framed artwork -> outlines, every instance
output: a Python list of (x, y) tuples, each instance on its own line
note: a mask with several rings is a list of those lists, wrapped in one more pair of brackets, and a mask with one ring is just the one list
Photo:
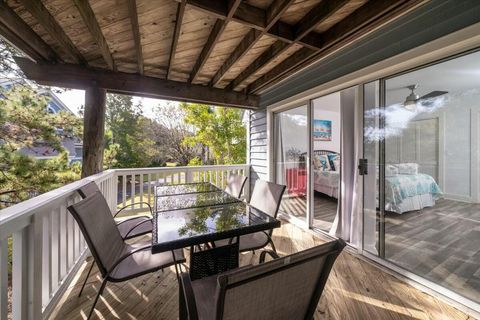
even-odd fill
[(324, 120), (314, 119), (313, 124), (313, 137), (315, 141), (331, 141), (332, 139), (332, 121), (330, 120)]

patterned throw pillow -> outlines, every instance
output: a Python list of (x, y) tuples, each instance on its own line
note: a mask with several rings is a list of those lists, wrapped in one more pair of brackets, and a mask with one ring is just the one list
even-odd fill
[(339, 171), (340, 165), (340, 158), (339, 154), (333, 153), (329, 153), (327, 156), (328, 158), (331, 170), (332, 171)]
[(319, 155), (320, 167), (319, 169), (322, 171), (330, 171), (331, 169), (330, 163), (328, 158), (327, 155)]
[(314, 155), (313, 157), (313, 161), (314, 169), (317, 170), (323, 170), (322, 165), (320, 160), (319, 155)]

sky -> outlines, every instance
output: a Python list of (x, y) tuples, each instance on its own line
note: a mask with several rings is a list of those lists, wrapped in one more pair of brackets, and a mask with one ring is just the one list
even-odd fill
[[(66, 90), (60, 93), (56, 90), (55, 90), (55, 94), (65, 103), (70, 110), (77, 114), (81, 106), (85, 104), (84, 90), (70, 89), (72, 90)], [(169, 101), (160, 99), (146, 98), (134, 97), (133, 102), (135, 104), (141, 101), (143, 106), (143, 112), (144, 116), (151, 118), (155, 118), (154, 108), (156, 105), (163, 104), (167, 103)], [(60, 89), (62, 88), (52, 88), (55, 89)]]

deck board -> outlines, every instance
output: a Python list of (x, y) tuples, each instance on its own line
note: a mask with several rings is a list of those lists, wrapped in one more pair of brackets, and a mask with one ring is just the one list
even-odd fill
[[(373, 265), (355, 257), (344, 251), (335, 264), (316, 311), (315, 319), (447, 319), (472, 319), (471, 317), (438, 299), (423, 292), (382, 271)], [(123, 283), (109, 283), (97, 306), (95, 319), (178, 319), (178, 289), (174, 268), (167, 269)], [(52, 315), (51, 319), (85, 319), (100, 283), (100, 275), (95, 267), (81, 298), (76, 297), (88, 270), (90, 257), (78, 273)], [(312, 232), (304, 231), (288, 223), (283, 223), (282, 227), (274, 231), (274, 240), (281, 256), (291, 253), (325, 242)], [(241, 265), (258, 262), (258, 251), (255, 255), (248, 253), (241, 255)]]

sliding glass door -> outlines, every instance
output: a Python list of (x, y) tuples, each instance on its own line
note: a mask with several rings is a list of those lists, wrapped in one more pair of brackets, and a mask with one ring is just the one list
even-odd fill
[(475, 52), (365, 85), (365, 103), (364, 157), (368, 162), (368, 174), (364, 176), (364, 249), (424, 278), (480, 303), (480, 90), (480, 52)]
[(275, 139), (274, 144), (275, 179), (276, 183), (282, 184), (287, 186), (279, 211), (280, 212), (306, 221), (308, 189), (307, 163), (309, 146), (308, 139), (308, 106), (305, 105), (277, 113), (274, 113), (274, 135)]

